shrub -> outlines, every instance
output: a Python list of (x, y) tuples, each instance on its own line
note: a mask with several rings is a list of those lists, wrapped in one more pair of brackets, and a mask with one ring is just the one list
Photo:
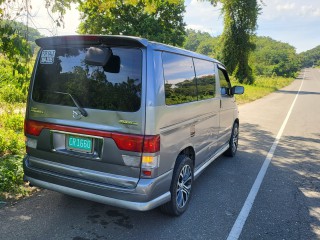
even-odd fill
[(17, 134), (15, 131), (6, 129), (0, 129), (0, 156), (3, 156), (9, 154), (14, 154), (12, 155), (19, 154), (23, 154), (25, 146), (23, 133), (21, 132)]
[(3, 122), (4, 128), (13, 130), (14, 131), (17, 133), (21, 133), (23, 132), (24, 124), (24, 116), (21, 114), (11, 114), (13, 115), (8, 115), (5, 117)]
[(0, 89), (0, 96), (2, 101), (9, 103), (19, 103), (26, 102), (26, 95), (21, 88), (17, 88), (15, 85), (9, 84), (5, 84), (7, 85), (3, 85)]
[(17, 106), (21, 108), (21, 106), (17, 105), (12, 107), (5, 106), (1, 109), (0, 118), (0, 198), (8, 198), (4, 195), (9, 193), (15, 195), (17, 194), (26, 195), (29, 190), (23, 186), (23, 176), (22, 159), (25, 151), (25, 147), (23, 129), (24, 113), (12, 113)]
[(23, 185), (23, 175), (22, 160), (22, 156), (8, 156), (4, 157), (0, 157), (0, 193), (5, 192), (22, 193), (23, 191), (21, 187), (19, 187)]

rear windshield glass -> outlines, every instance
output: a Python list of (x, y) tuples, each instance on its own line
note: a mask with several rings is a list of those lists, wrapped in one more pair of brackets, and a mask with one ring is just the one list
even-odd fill
[(40, 52), (40, 57), (35, 76), (32, 97), (34, 101), (43, 103), (70, 106), (75, 106), (73, 98), (84, 108), (130, 112), (134, 112), (140, 110), (141, 100), (141, 89), (142, 53), (140, 49), (124, 48), (116, 47), (108, 48), (108, 52), (112, 51), (111, 56), (105, 66), (93, 66), (85, 62), (85, 57), (89, 47), (74, 47), (62, 48), (44, 49)]

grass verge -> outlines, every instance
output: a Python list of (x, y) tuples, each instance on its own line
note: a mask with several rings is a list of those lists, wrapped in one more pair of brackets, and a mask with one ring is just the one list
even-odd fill
[(241, 84), (236, 81), (232, 80), (232, 85), (237, 85), (244, 86), (245, 90), (244, 94), (240, 95), (236, 95), (236, 99), (238, 104), (242, 104), (250, 102), (256, 100), (265, 96), (271, 93), (291, 84), (294, 79), (292, 78), (275, 77), (271, 78), (267, 77), (257, 77), (254, 84), (252, 85)]

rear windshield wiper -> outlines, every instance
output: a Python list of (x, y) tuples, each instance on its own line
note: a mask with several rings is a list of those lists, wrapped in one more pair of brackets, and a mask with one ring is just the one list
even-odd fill
[(48, 91), (51, 92), (59, 94), (67, 95), (71, 98), (73, 102), (80, 112), (82, 116), (87, 117), (88, 115), (87, 111), (83, 108), (77, 100), (69, 93), (62, 92), (56, 91)]

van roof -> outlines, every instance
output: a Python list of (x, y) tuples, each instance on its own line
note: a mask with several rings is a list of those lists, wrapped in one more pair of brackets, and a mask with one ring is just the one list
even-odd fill
[(174, 52), (179, 54), (191, 56), (197, 58), (204, 59), (215, 62), (220, 63), (220, 62), (213, 58), (187, 50), (180, 48), (156, 42), (150, 41), (146, 39), (138, 37), (119, 35), (66, 35), (62, 36), (58, 36), (41, 38), (35, 40), (36, 44), (41, 47), (60, 46), (70, 45), (70, 41), (73, 44), (88, 44), (101, 45), (99, 44), (114, 45), (128, 46), (139, 47), (145, 47), (149, 46), (156, 50), (171, 52)]

